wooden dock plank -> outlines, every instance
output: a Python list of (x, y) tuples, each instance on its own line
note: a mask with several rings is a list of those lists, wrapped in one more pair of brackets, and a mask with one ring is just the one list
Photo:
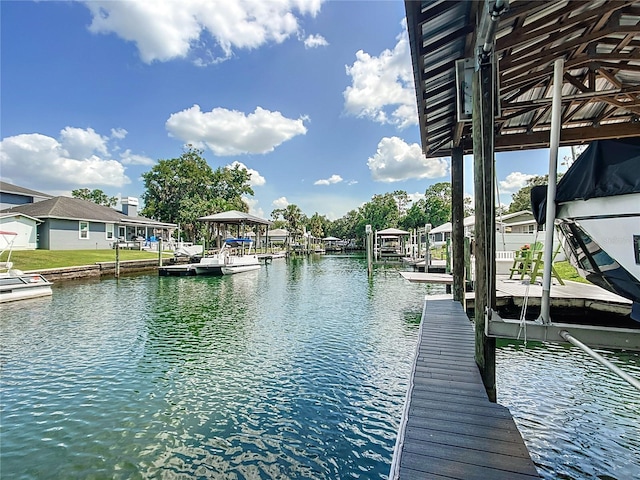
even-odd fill
[(411, 385), (395, 451), (390, 478), (404, 480), (432, 478), (463, 479), (533, 479), (539, 476), (510, 413), (506, 408), (488, 400), (474, 357), (475, 347), (475, 331), (460, 304), (447, 299), (426, 300), (412, 375)]

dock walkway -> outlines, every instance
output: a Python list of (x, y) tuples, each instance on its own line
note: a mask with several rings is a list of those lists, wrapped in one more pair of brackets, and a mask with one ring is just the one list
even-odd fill
[(460, 303), (446, 299), (429, 300), (425, 301), (411, 382), (396, 445), (389, 478), (393, 480), (436, 479), (465, 479), (520, 480), (540, 478), (511, 415), (507, 408), (488, 400), (474, 357), (475, 332)]

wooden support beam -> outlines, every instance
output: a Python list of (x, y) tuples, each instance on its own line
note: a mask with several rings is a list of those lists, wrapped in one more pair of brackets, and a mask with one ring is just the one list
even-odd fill
[(480, 370), (488, 397), (491, 401), (496, 402), (495, 363), (495, 339), (485, 336), (485, 307), (495, 308), (495, 235), (494, 182), (494, 134), (493, 67), (490, 63), (481, 66), (474, 76), (473, 87), (473, 128), (474, 178), (475, 204), (475, 257), (476, 261), (475, 300), (476, 304), (475, 313), (476, 362)]
[(464, 213), (463, 163), (463, 152), (461, 147), (456, 147), (452, 148), (451, 164), (452, 218), (452, 245), (453, 267), (453, 297), (454, 301), (459, 301), (463, 306), (465, 303), (465, 283), (464, 260), (464, 227), (463, 223)]

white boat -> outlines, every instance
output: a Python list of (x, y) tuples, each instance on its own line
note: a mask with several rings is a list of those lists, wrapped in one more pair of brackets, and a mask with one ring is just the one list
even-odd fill
[(224, 275), (238, 273), (262, 268), (257, 255), (252, 250), (252, 240), (248, 238), (228, 238), (225, 242), (221, 250), (216, 254), (204, 257), (195, 266), (196, 274), (201, 275)]
[[(568, 259), (580, 275), (596, 285), (633, 301), (632, 318), (640, 322), (640, 138), (594, 141), (576, 160), (558, 183), (556, 191), (556, 224), (562, 235), (562, 243)], [(546, 205), (542, 188), (532, 189), (532, 205), (539, 223), (543, 219)]]
[(13, 244), (17, 236), (16, 232), (0, 231), (2, 237), (5, 244), (0, 256), (6, 252), (8, 252), (6, 261), (0, 263), (0, 303), (35, 298), (52, 295), (52, 283), (47, 280), (40, 274), (28, 274), (13, 268), (13, 264), (10, 260), (12, 251)]

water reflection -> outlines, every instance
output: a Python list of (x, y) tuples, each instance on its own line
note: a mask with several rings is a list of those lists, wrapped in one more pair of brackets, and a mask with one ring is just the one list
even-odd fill
[(3, 309), (3, 374), (2, 475), (13, 478), (83, 478), (88, 477), (135, 478), (183, 476), (206, 478), (386, 478), (409, 376), (424, 291), (423, 286), (408, 286), (397, 274), (375, 276), (372, 296), (364, 264), (349, 258), (329, 258), (316, 260), (278, 261), (258, 271), (235, 276), (182, 278), (139, 276), (59, 288), (48, 304), (31, 304), (26, 307)]
[[(534, 460), (544, 478), (551, 479), (613, 478), (621, 480), (640, 477), (640, 395), (633, 387), (578, 349), (560, 345), (529, 342), (526, 348), (521, 342), (504, 342), (497, 352), (497, 365), (498, 401), (508, 407), (512, 413)], [(632, 375), (640, 378), (640, 353), (600, 352), (609, 360)]]

